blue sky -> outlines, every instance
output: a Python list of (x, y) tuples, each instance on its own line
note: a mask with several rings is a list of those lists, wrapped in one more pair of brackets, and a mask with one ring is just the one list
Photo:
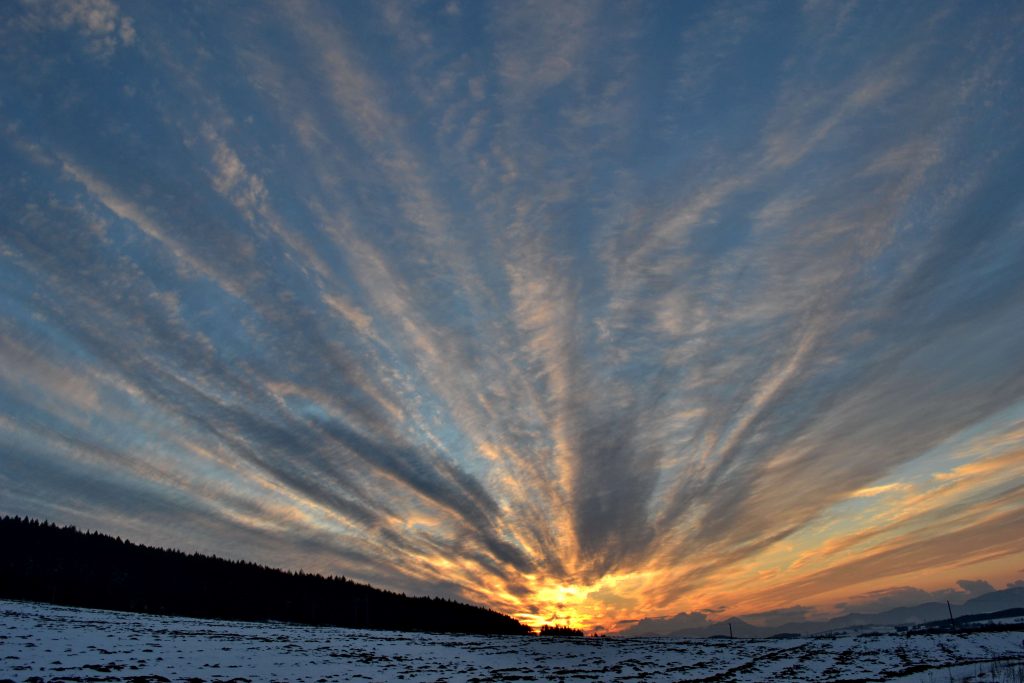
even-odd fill
[(723, 607), (735, 615), (805, 604), (823, 612), (892, 590), (947, 591), (959, 580), (986, 580), (999, 587), (1024, 577), (1024, 353), (1024, 193), (1024, 7), (1019, 3), (574, 3), (115, 3), (108, 0), (27, 0), (0, 8), (0, 502), (3, 512), (49, 518), (157, 544), (345, 575), (399, 590), (472, 599), (538, 624), (561, 618), (588, 627)]

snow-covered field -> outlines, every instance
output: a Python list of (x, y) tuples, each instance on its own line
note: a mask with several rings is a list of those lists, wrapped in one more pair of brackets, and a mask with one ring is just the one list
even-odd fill
[(0, 680), (29, 681), (298, 681), (767, 681), (906, 680), (910, 681), (993, 680), (991, 660), (1024, 656), (1021, 632), (973, 634), (968, 636), (896, 635), (767, 640), (556, 639), (524, 636), (489, 637), (387, 632), (161, 617), (0, 600)]

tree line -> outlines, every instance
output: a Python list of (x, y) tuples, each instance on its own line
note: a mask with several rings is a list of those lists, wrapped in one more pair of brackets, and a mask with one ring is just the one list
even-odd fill
[(357, 628), (488, 634), (527, 634), (531, 629), (514, 619), (492, 610), (441, 598), (412, 597), (337, 577), (276, 569), (244, 561), (232, 561), (210, 556), (150, 547), (95, 532), (87, 532), (27, 518), (3, 516), (0, 522), (0, 598), (27, 600), (73, 606), (191, 617), (245, 620), (276, 620), (307, 624)]
[(575, 637), (584, 637), (584, 633), (582, 630), (576, 629), (566, 626), (543, 625), (539, 631), (539, 635), (544, 636)]

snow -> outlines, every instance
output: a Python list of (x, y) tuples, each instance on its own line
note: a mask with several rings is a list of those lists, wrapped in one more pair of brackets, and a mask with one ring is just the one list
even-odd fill
[(996, 659), (1022, 657), (1022, 632), (939, 635), (894, 634), (776, 640), (557, 639), (526, 636), (469, 636), (358, 630), (273, 623), (215, 621), (73, 608), (0, 600), (0, 680), (205, 681), (413, 681), (678, 681), (720, 680), (765, 681), (889, 680), (928, 681), (973, 679)]

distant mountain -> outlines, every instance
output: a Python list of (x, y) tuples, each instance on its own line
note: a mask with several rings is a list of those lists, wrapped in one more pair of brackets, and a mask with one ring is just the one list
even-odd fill
[(731, 618), (720, 622), (715, 622), (709, 626), (685, 628), (671, 633), (669, 637), (690, 638), (721, 637), (727, 637), (730, 633), (729, 625), (732, 624), (732, 634), (736, 637), (767, 637), (780, 629), (769, 629), (756, 626), (738, 618)]
[(1019, 607), (1024, 607), (1024, 585), (1011, 588), (990, 592), (967, 601), (957, 610), (963, 614), (976, 613), (984, 613), (1009, 609)]
[[(983, 626), (996, 620), (1004, 620), (1020, 618), (1024, 617), (1024, 608), (1013, 608), (994, 612), (969, 614), (954, 618), (954, 624), (957, 629), (962, 627), (971, 628), (979, 626)], [(923, 630), (937, 629), (946, 630), (950, 625), (949, 618), (922, 624), (918, 627)]]
[[(949, 611), (945, 602), (926, 602), (918, 605), (894, 608), (878, 613), (850, 613), (824, 621), (796, 621), (770, 627), (756, 626), (738, 618), (734, 618), (701, 626), (681, 629), (669, 633), (666, 637), (683, 638), (702, 638), (728, 635), (730, 622), (736, 637), (767, 637), (781, 633), (797, 633), (806, 635), (865, 626), (882, 626), (913, 625), (948, 620)], [(954, 616), (982, 614), (1015, 608), (1024, 608), (1024, 587), (1018, 586), (988, 593), (971, 599), (960, 605), (953, 606)], [(634, 633), (639, 636), (654, 634)]]
[(439, 598), (410, 597), (341, 578), (274, 569), (250, 563), (139, 545), (113, 537), (21, 518), (0, 517), (0, 597), (76, 606), (170, 615), (247, 620), (270, 620), (360, 628), (489, 634), (526, 634), (530, 629), (514, 619), (491, 610)]
[(945, 602), (928, 602), (917, 605), (893, 608), (879, 613), (852, 613), (831, 619), (824, 622), (807, 622), (808, 626), (815, 628), (815, 632), (844, 629), (853, 627), (912, 624), (922, 623), (948, 617), (948, 609)]
[[(945, 602), (929, 602), (914, 606), (894, 608), (880, 613), (868, 614), (853, 613), (822, 622), (806, 622), (815, 631), (804, 631), (810, 633), (861, 626), (887, 626), (920, 624), (948, 619), (949, 609)], [(962, 604), (953, 607), (954, 616), (960, 615), (985, 613), (1019, 607), (1024, 607), (1024, 587), (1016, 587), (991, 592), (971, 599)]]

